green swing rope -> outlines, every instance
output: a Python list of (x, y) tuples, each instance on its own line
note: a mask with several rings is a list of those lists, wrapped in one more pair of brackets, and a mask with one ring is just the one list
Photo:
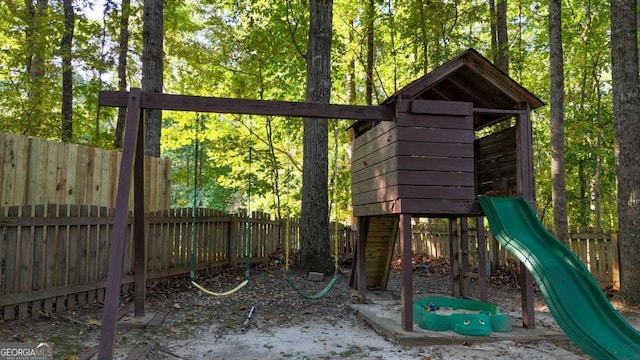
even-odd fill
[[(196, 255), (196, 243), (197, 233), (196, 229), (197, 223), (197, 210), (198, 188), (198, 154), (199, 140), (198, 136), (199, 126), (199, 117), (196, 117), (196, 124), (194, 154), (194, 186), (192, 214), (191, 260), (190, 280), (192, 285), (207, 294), (214, 296), (225, 296), (234, 293), (248, 284), (250, 277), (251, 240), (251, 230), (252, 226), (251, 221), (251, 215), (249, 212), (247, 219), (247, 238), (246, 243), (247, 247), (245, 253), (245, 265), (246, 269), (244, 281), (239, 284), (234, 288), (230, 290), (222, 292), (214, 292), (207, 289), (202, 286), (195, 281)], [(248, 189), (249, 203), (250, 205), (251, 187), (251, 182), (249, 181)], [(249, 149), (249, 162), (251, 167), (251, 146)]]

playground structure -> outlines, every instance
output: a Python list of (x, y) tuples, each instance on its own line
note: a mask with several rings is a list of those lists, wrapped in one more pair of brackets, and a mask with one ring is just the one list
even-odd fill
[[(146, 284), (144, 208), (144, 109), (306, 117), (322, 119), (357, 119), (353, 127), (355, 135), (352, 169), (354, 215), (358, 217), (359, 233), (356, 252), (355, 287), (365, 296), (367, 286), (386, 286), (392, 249), (397, 233), (400, 239), (402, 266), (402, 327), (409, 332), (412, 328), (411, 216), (442, 216), (450, 218), (451, 235), (456, 233), (455, 220), (461, 218), (461, 243), (465, 243), (466, 218), (482, 216), (474, 196), (493, 191), (512, 191), (533, 201), (533, 178), (530, 109), (544, 105), (539, 99), (502, 73), (476, 51), (471, 48), (430, 73), (408, 85), (379, 106), (361, 106), (237, 99), (147, 93), (135, 88), (127, 92), (100, 92), (99, 106), (127, 107), (127, 113), (110, 251), (99, 358), (109, 358), (113, 355), (120, 290), (121, 263), (127, 220), (127, 206), (132, 179), (134, 205), (133, 224), (135, 244), (135, 284)], [(523, 320), (526, 326), (534, 327), (531, 277), (523, 271)], [(454, 264), (454, 279), (460, 283), (453, 295), (465, 296), (465, 278), (469, 276), (463, 262)], [(475, 131), (500, 123), (515, 117), (515, 124), (476, 141)], [(145, 286), (135, 286), (134, 315), (139, 318), (145, 315)], [(480, 265), (481, 298), (486, 298), (486, 275)], [(482, 221), (476, 221), (479, 238), (484, 239)], [(481, 262), (485, 259), (483, 240), (479, 245)], [(452, 241), (451, 252), (457, 256), (458, 242)]]
[[(143, 151), (144, 147), (144, 109), (306, 117), (322, 119), (355, 119), (352, 165), (353, 205), (358, 227), (352, 285), (365, 298), (367, 286), (386, 288), (394, 243), (399, 238), (402, 265), (401, 322), (404, 331), (413, 331), (413, 310), (411, 232), (411, 217), (439, 217), (449, 219), (450, 249), (454, 281), (453, 296), (467, 297), (471, 278), (478, 278), (481, 301), (487, 300), (486, 248), (482, 208), (476, 198), (483, 195), (519, 196), (532, 203), (534, 199), (532, 141), (530, 111), (543, 105), (542, 101), (496, 68), (475, 50), (470, 49), (407, 86), (378, 106), (360, 106), (235, 99), (147, 93), (134, 88), (127, 92), (100, 92), (100, 106), (127, 107), (127, 117), (110, 250), (105, 301), (98, 358), (107, 359), (113, 355), (120, 291), (121, 263), (127, 219), (127, 205), (133, 177), (135, 272), (135, 286), (135, 317), (145, 316), (145, 228)], [(521, 259), (522, 318), (524, 327), (535, 328), (531, 271), (536, 271), (543, 265), (527, 266)], [(468, 249), (468, 218), (474, 218), (478, 239), (477, 249)], [(471, 273), (468, 256), (475, 251), (479, 256), (479, 273)], [(524, 227), (531, 218), (517, 223)]]
[[(402, 282), (401, 299), (403, 331), (413, 331), (411, 228), (411, 217), (449, 218), (450, 255), (454, 285), (451, 293), (456, 297), (469, 297), (470, 278), (478, 278), (481, 301), (487, 301), (486, 246), (482, 211), (476, 200), (477, 196), (488, 194), (508, 196), (517, 195), (534, 201), (532, 141), (530, 111), (543, 105), (542, 101), (496, 68), (475, 50), (468, 50), (408, 85), (381, 104), (395, 108), (393, 122), (357, 121), (353, 126), (355, 135), (352, 160), (352, 187), (354, 215), (358, 220), (355, 269), (352, 273), (352, 285), (364, 297), (367, 287), (386, 288), (392, 253), (397, 237), (400, 245)], [(535, 327), (531, 275), (521, 266), (522, 324), (529, 328)], [(469, 249), (468, 240), (468, 218), (475, 218), (478, 243), (477, 249)], [(470, 253), (479, 253), (478, 273), (470, 272), (469, 257)]]

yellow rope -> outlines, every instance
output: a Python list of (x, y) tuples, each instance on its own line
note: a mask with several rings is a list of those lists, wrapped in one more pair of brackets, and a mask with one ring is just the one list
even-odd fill
[(217, 296), (224, 296), (229, 295), (237, 291), (247, 285), (249, 281), (250, 280), (246, 279), (245, 280), (233, 289), (223, 292), (215, 292), (208, 290), (195, 282), (196, 281), (191, 281), (192, 285), (199, 289), (200, 290), (210, 295)]

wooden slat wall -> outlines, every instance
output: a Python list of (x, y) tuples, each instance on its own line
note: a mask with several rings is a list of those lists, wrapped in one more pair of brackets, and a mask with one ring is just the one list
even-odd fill
[[(0, 319), (38, 317), (40, 312), (64, 311), (88, 304), (103, 301), (108, 262), (108, 251), (114, 211), (104, 207), (68, 205), (28, 205), (0, 208)], [(190, 274), (192, 250), (195, 250), (195, 267), (198, 272), (206, 272), (224, 265), (244, 266), (248, 239), (248, 222), (251, 224), (251, 263), (268, 261), (271, 254), (284, 247), (284, 225), (289, 223), (290, 249), (299, 249), (299, 220), (281, 221), (271, 220), (268, 214), (254, 212), (250, 218), (245, 214), (231, 215), (208, 209), (197, 209), (195, 226), (196, 242), (192, 248), (193, 212), (189, 207), (147, 213), (146, 220), (148, 241), (147, 256), (148, 279), (152, 282), (167, 277)], [(131, 225), (127, 232), (123, 262), (123, 287), (129, 287), (133, 280), (133, 246)], [(348, 227), (332, 224), (332, 241), (337, 234), (339, 256), (352, 251), (352, 243), (355, 232)]]
[[(470, 201), (475, 199), (474, 153), (473, 107), (471, 103), (416, 100), (410, 102), (409, 109), (399, 109), (394, 122), (382, 122), (367, 130), (354, 140), (352, 163), (352, 190), (354, 214), (358, 216), (399, 213), (401, 209), (393, 202), (406, 200), (407, 204), (427, 200), (432, 202), (423, 208), (412, 206), (410, 213), (428, 214), (465, 212), (470, 205), (466, 203), (460, 205), (460, 201)], [(430, 204), (434, 201), (437, 203), (435, 207)]]
[(516, 127), (510, 127), (476, 140), (476, 168), (478, 195), (493, 191), (504, 191), (516, 188), (517, 176), (517, 158), (516, 135)]
[(397, 235), (398, 227), (398, 217), (372, 217), (369, 224), (367, 236), (365, 253), (366, 261), (366, 280), (367, 286), (372, 286), (386, 289), (389, 270)]
[[(70, 144), (10, 134), (0, 133), (0, 183), (3, 187), (0, 191), (0, 207), (29, 205), (56, 204), (91, 205), (109, 207), (114, 207), (121, 153), (74, 144)], [(149, 212), (170, 208), (170, 162), (164, 159), (152, 158), (145, 158), (145, 207)]]
[(385, 212), (381, 203), (395, 200), (398, 195), (394, 192), (387, 192), (387, 188), (395, 182), (395, 174), (397, 167), (396, 154), (397, 150), (395, 122), (381, 122), (355, 139), (353, 143), (352, 167), (352, 202), (354, 209), (354, 215), (359, 216), (368, 206), (375, 213), (381, 214)]
[(398, 149), (397, 153), (399, 166), (396, 176), (398, 180), (398, 196), (401, 201), (401, 211), (416, 214), (461, 214), (469, 211), (475, 197), (474, 152), (473, 108), (471, 103), (413, 100), (411, 104), (411, 113), (399, 112), (397, 117)]

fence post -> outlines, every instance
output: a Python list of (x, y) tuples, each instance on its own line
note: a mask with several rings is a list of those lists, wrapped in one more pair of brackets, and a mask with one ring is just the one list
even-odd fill
[(239, 234), (238, 227), (238, 214), (230, 214), (230, 227), (229, 236), (227, 240), (228, 245), (227, 247), (228, 251), (227, 256), (228, 261), (231, 267), (236, 267), (238, 263), (237, 254), (237, 250), (238, 242), (233, 240), (238, 238)]

